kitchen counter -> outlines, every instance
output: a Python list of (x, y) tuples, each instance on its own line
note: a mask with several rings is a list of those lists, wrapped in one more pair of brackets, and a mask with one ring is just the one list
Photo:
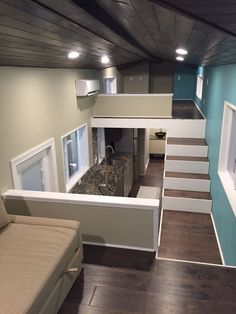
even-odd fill
[(113, 154), (109, 164), (106, 164), (104, 160), (100, 165), (93, 165), (73, 188), (70, 193), (83, 194), (103, 195), (114, 196), (122, 196), (123, 191), (124, 187), (124, 173), (128, 165), (130, 160), (133, 160), (133, 155), (130, 153), (116, 153), (114, 156)]

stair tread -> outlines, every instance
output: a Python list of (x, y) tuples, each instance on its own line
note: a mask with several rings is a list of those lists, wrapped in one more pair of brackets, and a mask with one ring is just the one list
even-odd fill
[(164, 192), (164, 196), (171, 197), (187, 198), (211, 200), (211, 194), (208, 192), (193, 191), (179, 190), (169, 189), (165, 189)]
[(166, 160), (176, 160), (191, 161), (201, 161), (206, 162), (210, 161), (208, 159), (208, 157), (197, 157), (193, 156), (195, 157), (191, 156), (181, 156), (167, 155), (166, 158)]
[(207, 146), (207, 144), (204, 138), (182, 138), (168, 137), (167, 140), (167, 145), (186, 145), (203, 146)]
[(210, 180), (210, 176), (207, 174), (190, 173), (178, 172), (174, 172), (166, 171), (165, 173), (165, 177), (178, 178), (194, 179), (209, 180)]

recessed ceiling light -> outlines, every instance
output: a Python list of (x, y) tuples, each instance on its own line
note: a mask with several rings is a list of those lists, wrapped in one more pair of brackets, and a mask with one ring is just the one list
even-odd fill
[(177, 55), (176, 60), (180, 61), (184, 61), (184, 58), (182, 56), (178, 56)]
[(101, 62), (101, 63), (105, 64), (109, 63), (110, 60), (108, 56), (104, 55), (103, 57), (102, 55)]
[(77, 51), (72, 51), (68, 53), (68, 58), (71, 59), (75, 59), (79, 57), (79, 52)]
[(178, 48), (177, 50), (176, 48), (176, 53), (177, 53), (181, 55), (187, 55), (188, 53), (188, 51), (187, 50), (182, 48)]

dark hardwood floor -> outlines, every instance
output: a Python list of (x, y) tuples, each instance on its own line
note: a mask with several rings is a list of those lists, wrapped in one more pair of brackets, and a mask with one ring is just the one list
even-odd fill
[(168, 137), (167, 140), (167, 144), (172, 145), (186, 145), (203, 146), (207, 146), (205, 139), (201, 138), (186, 138), (180, 137), (182, 138), (174, 137)]
[(213, 227), (210, 215), (206, 214), (184, 212), (164, 210), (163, 215), (161, 237), (160, 246), (158, 254), (159, 257), (184, 260), (217, 264), (221, 264), (221, 260)]
[(180, 190), (166, 189), (165, 189), (164, 192), (164, 196), (171, 197), (189, 198), (196, 199), (204, 199), (211, 200), (211, 196), (210, 192), (191, 191)]
[(166, 156), (166, 159), (169, 160), (174, 160), (189, 161), (199, 161), (206, 162), (210, 161), (208, 159), (208, 157), (197, 157), (193, 156), (195, 157), (191, 156), (171, 156), (170, 155)]
[[(146, 265), (144, 265), (145, 270), (141, 270), (95, 265), (83, 264), (83, 270), (73, 286), (59, 312), (59, 314), (132, 314), (136, 313), (159, 314), (188, 314), (192, 313), (197, 314), (231, 314), (236, 312), (236, 269), (198, 264), (159, 260), (153, 260), (153, 267), (146, 271)], [(114, 258), (111, 254), (110, 259), (110, 264), (113, 264)], [(97, 254), (95, 249), (94, 254), (95, 259)], [(130, 252), (130, 257), (132, 260), (132, 252)], [(129, 259), (128, 255), (124, 256)]]
[(154, 155), (156, 156), (151, 156), (147, 169), (146, 174), (143, 176), (139, 176), (138, 180), (134, 185), (130, 192), (129, 197), (136, 197), (138, 193), (138, 191), (141, 185), (146, 186), (151, 186), (158, 187), (162, 188), (163, 181), (164, 161), (164, 157), (161, 155)]
[(152, 271), (155, 266), (155, 258), (156, 252), (147, 252), (136, 250), (124, 249), (108, 247), (97, 246), (91, 245), (84, 245), (84, 257), (83, 262), (87, 264), (93, 264), (103, 266), (123, 268), (139, 270), (146, 271)]
[(201, 113), (198, 109), (195, 104), (192, 100), (175, 100), (173, 101), (172, 112), (172, 118), (175, 119), (204, 119), (203, 115)]
[[(159, 259), (155, 259), (155, 253), (90, 245), (84, 245), (84, 253), (83, 268), (80, 275), (74, 284), (58, 314), (172, 314), (229, 314), (236, 313), (236, 268), (230, 268), (186, 262), (166, 260), (160, 258), (168, 258), (217, 264), (221, 263), (220, 256), (211, 220), (209, 215), (191, 213), (164, 211), (161, 241), (159, 252)], [(164, 163), (163, 159), (151, 158), (150, 162), (145, 176), (140, 176), (138, 181), (133, 188), (130, 194), (131, 197), (136, 197), (140, 185), (162, 187)]]

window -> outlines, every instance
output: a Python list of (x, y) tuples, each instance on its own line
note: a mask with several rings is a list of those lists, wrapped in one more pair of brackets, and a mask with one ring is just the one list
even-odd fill
[(107, 94), (116, 94), (117, 92), (117, 81), (115, 77), (108, 77), (104, 78), (104, 93)]
[(63, 156), (64, 164), (64, 172), (66, 188), (67, 192), (71, 190), (72, 188), (77, 182), (84, 174), (88, 170), (89, 166), (88, 140), (87, 125), (84, 125), (63, 136), (62, 139)]
[(221, 140), (219, 160), (218, 171), (219, 176), (228, 198), (236, 215), (236, 136), (235, 138), (236, 130), (236, 106), (232, 105), (225, 101), (224, 108), (224, 112), (222, 126)]
[(55, 148), (54, 139), (50, 139), (49, 141), (45, 142), (34, 148), (11, 160), (11, 164), (13, 180), (13, 184), (15, 189), (31, 190), (36, 191), (51, 191), (58, 192), (58, 180), (56, 162)]
[(199, 99), (201, 100), (202, 98), (203, 82), (203, 77), (202, 75), (198, 75), (197, 78), (196, 94)]

